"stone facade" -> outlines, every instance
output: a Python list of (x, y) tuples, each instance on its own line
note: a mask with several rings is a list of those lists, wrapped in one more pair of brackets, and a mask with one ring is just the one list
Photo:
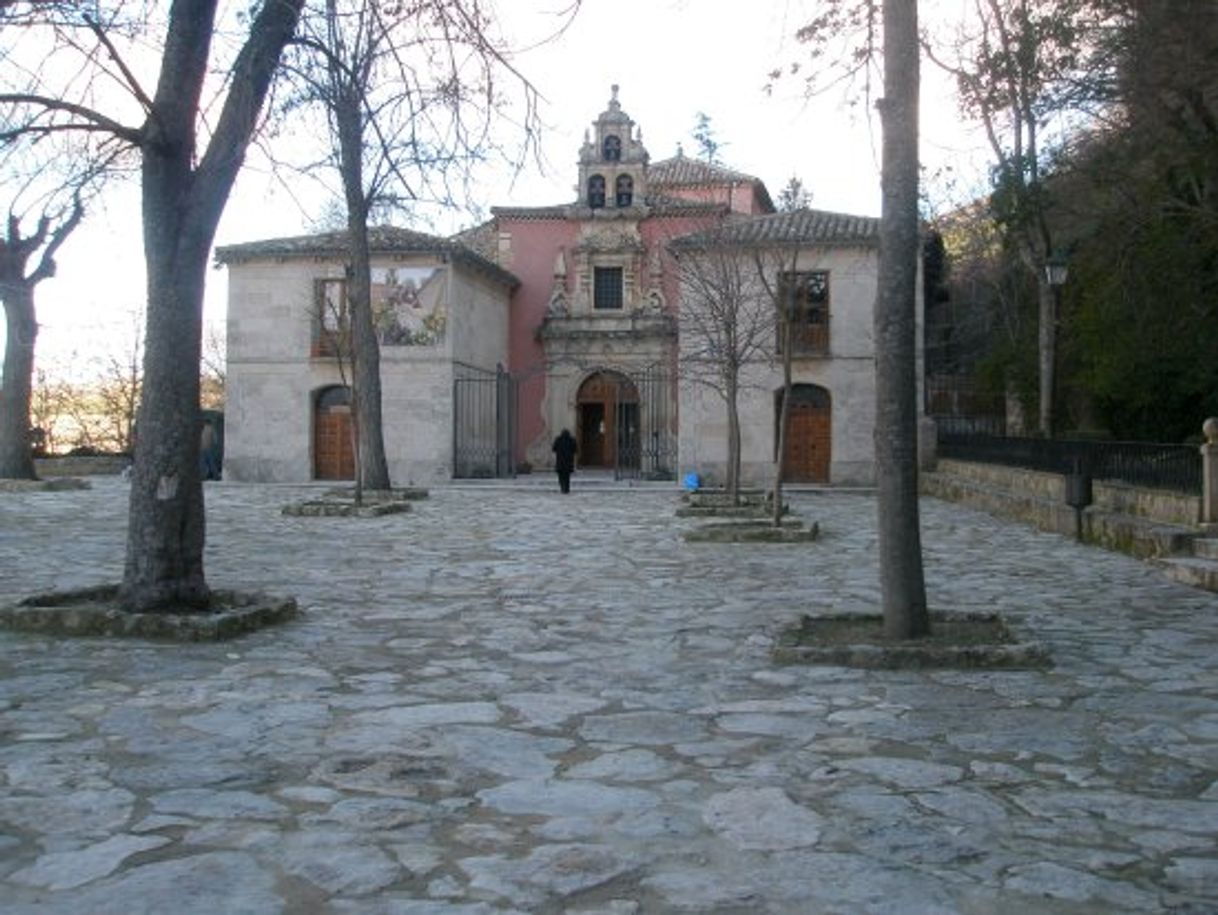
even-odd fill
[[(503, 474), (515, 466), (552, 467), (551, 441), (563, 427), (577, 435), (580, 466), (673, 478), (693, 470), (712, 482), (722, 479), (726, 452), (726, 415), (723, 402), (688, 378), (681, 339), (682, 289), (676, 257), (684, 240), (728, 227), (743, 251), (780, 252), (795, 273), (825, 278), (823, 345), (794, 359), (793, 378), (809, 412), (792, 438), (815, 458), (792, 479), (833, 484), (869, 483), (873, 477), (874, 355), (872, 319), (876, 289), (877, 223), (872, 219), (809, 210), (777, 214), (764, 184), (753, 176), (681, 155), (653, 164), (637, 127), (621, 107), (615, 86), (609, 104), (593, 123), (578, 154), (575, 201), (546, 207), (497, 207), (488, 223), (447, 240), (389, 228), (374, 231), (374, 271), (431, 270), (429, 313), (443, 316), (439, 324), (394, 326), (382, 342), (383, 406), (386, 448), (394, 481), (423, 483), (463, 475)], [(256, 242), (219, 249), (219, 260), (230, 268), (229, 349), (226, 473), (230, 479), (299, 481), (319, 477), (320, 409), (342, 410), (321, 394), (344, 384), (336, 360), (316, 351), (319, 301), (344, 275), (341, 235)], [(782, 373), (776, 342), (744, 367), (741, 397), (744, 482), (765, 483), (772, 477)], [(509, 374), (511, 393), (471, 413), (460, 393)], [(477, 440), (473, 458), (461, 444)]]
[[(319, 289), (345, 279), (342, 240), (338, 235), (274, 240), (218, 249), (218, 258), (229, 268), (228, 356), (225, 461), (225, 478), (248, 481), (298, 482), (317, 478), (317, 410), (319, 393), (345, 385), (351, 369), (332, 352), (318, 350), (321, 315)], [(392, 480), (404, 484), (450, 478), (453, 466), (454, 384), (459, 371), (472, 369), (492, 373), (505, 362), (511, 277), (473, 254), (451, 251), (444, 241), (400, 230), (378, 229), (372, 233), (374, 288), (398, 290), (379, 297), (378, 332), (381, 338), (382, 410), (386, 451)]]

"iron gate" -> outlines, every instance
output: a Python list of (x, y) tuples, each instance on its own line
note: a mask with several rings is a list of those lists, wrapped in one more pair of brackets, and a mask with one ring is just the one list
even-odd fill
[(514, 450), (516, 415), (515, 384), (510, 374), (501, 365), (492, 371), (458, 363), (454, 383), (454, 458), (453, 477), (458, 478), (499, 478), (515, 476)]
[[(614, 473), (616, 479), (638, 479), (661, 480), (674, 478), (675, 448), (670, 416), (670, 405), (672, 401), (671, 379), (661, 366), (651, 366), (627, 379), (623, 378), (619, 383), (615, 420), (616, 440)], [(637, 394), (637, 399), (625, 396), (631, 386)]]

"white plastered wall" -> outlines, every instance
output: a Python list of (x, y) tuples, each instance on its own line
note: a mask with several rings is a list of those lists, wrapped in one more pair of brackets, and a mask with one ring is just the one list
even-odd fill
[[(828, 356), (794, 360), (793, 383), (818, 385), (829, 392), (832, 408), (830, 483), (836, 485), (869, 484), (874, 481), (875, 354), (873, 328), (877, 262), (874, 248), (843, 247), (802, 251), (796, 266), (800, 270), (828, 270), (830, 274), (830, 339)], [(679, 468), (682, 476), (692, 470), (711, 483), (724, 482), (727, 453), (727, 416), (725, 403), (714, 391), (682, 379), (680, 386)], [(782, 370), (776, 356), (773, 364), (756, 364), (743, 373), (739, 407), (742, 441), (741, 467), (743, 483), (762, 486), (772, 484), (775, 453), (775, 394), (782, 386)], [(918, 378), (921, 379), (922, 313), (919, 283), (918, 312)]]

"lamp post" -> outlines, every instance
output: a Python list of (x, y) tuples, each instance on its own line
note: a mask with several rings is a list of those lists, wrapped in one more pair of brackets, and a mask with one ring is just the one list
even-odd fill
[[(1040, 337), (1041, 382), (1040, 431), (1045, 438), (1053, 437), (1055, 391), (1056, 387), (1056, 350), (1058, 323), (1061, 309), (1061, 290), (1068, 277), (1068, 261), (1064, 255), (1052, 254), (1046, 258), (1043, 269), (1045, 283), (1050, 289), (1051, 297), (1048, 303), (1042, 298)], [(1047, 303), (1052, 311), (1045, 315), (1043, 308)]]

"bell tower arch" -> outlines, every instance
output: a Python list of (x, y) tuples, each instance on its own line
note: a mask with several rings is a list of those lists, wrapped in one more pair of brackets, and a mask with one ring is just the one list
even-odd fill
[(641, 131), (622, 109), (618, 98), (619, 86), (613, 85), (609, 104), (586, 133), (579, 157), (578, 205), (589, 210), (604, 211), (604, 215), (620, 213), (637, 217), (646, 197), (646, 181), (649, 156), (642, 142)]

